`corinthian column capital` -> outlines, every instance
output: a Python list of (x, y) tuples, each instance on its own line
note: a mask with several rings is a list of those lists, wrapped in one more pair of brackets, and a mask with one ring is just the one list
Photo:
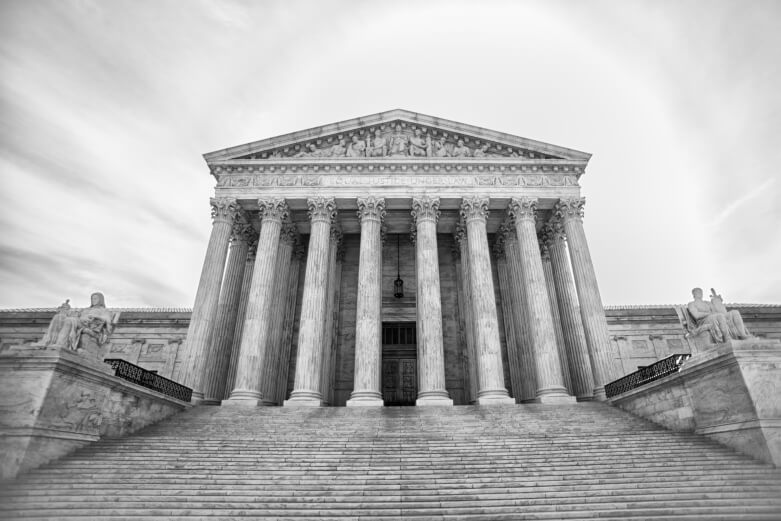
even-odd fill
[(584, 213), (585, 197), (573, 197), (560, 199), (554, 206), (553, 212), (554, 216), (564, 221), (575, 219), (576, 220), (582, 220)]
[(509, 204), (507, 212), (515, 221), (530, 220), (533, 222), (535, 218), (537, 206), (537, 198), (521, 197), (519, 198), (512, 198)]
[(249, 223), (245, 221), (237, 219), (233, 224), (231, 238), (231, 242), (241, 241), (248, 242), (255, 233), (253, 226)]
[(293, 246), (297, 241), (298, 232), (295, 224), (291, 222), (284, 222), (280, 234), (280, 241), (287, 245)]
[(461, 246), (466, 244), (467, 238), (467, 231), (465, 226), (463, 222), (456, 223), (454, 234), (454, 238), (457, 243)]
[(309, 219), (313, 222), (317, 221), (329, 223), (332, 223), (336, 216), (336, 207), (334, 198), (321, 197), (307, 198), (308, 213)]
[(280, 222), (280, 223), (288, 217), (289, 213), (289, 208), (284, 198), (269, 198), (267, 199), (258, 199), (257, 203), (259, 208), (262, 221), (269, 220)]
[(210, 198), (211, 210), (211, 216), (214, 223), (221, 221), (224, 222), (232, 223), (236, 215), (239, 210), (239, 206), (234, 198)]
[(464, 198), (462, 200), (460, 212), (461, 216), (468, 222), (474, 220), (478, 220), (485, 221), (489, 214), (488, 205), (489, 201), (488, 197), (473, 196)]
[(365, 219), (369, 219), (376, 220), (381, 222), (384, 218), (386, 213), (385, 208), (385, 202), (384, 198), (377, 198), (372, 196), (361, 198), (357, 198), (358, 209), (357, 214), (360, 223)]
[(439, 197), (430, 197), (425, 195), (420, 197), (414, 197), (412, 200), (412, 207), (411, 214), (413, 218), (413, 223), (416, 224), (423, 220), (430, 220), (437, 224), (440, 214), (439, 207), (440, 201)]

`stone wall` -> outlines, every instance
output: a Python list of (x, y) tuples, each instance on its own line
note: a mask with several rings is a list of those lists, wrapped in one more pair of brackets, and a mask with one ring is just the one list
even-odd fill
[(0, 354), (0, 478), (7, 478), (37, 467), (99, 439), (124, 436), (188, 408), (188, 404), (113, 376), (109, 365), (69, 350), (31, 348), (27, 346), (11, 346)]
[(608, 399), (611, 404), (675, 431), (693, 432), (705, 435), (748, 455), (777, 466), (781, 464), (781, 403), (778, 399), (781, 388), (781, 340), (757, 338), (731, 341), (695, 355), (684, 364), (679, 372)]
[[(614, 360), (611, 375), (614, 380), (674, 353), (691, 353), (692, 349), (679, 322), (673, 306), (607, 306), (606, 311)], [(182, 347), (189, 323), (190, 310), (184, 309), (135, 309), (120, 309), (120, 320), (107, 348), (107, 357), (124, 359), (168, 378), (172, 377), (181, 362)], [(443, 298), (442, 307), (447, 387), (456, 404), (466, 403), (466, 374), (458, 313), (458, 302), (451, 236), (439, 235), (440, 280)], [(344, 237), (345, 256), (343, 261), (336, 359), (334, 403), (342, 405), (349, 397), (353, 384), (355, 301), (358, 267), (359, 235), (349, 234)], [(396, 277), (396, 236), (388, 235), (383, 250), (383, 321), (415, 321), (415, 278), (413, 245), (407, 240), (400, 240), (401, 274), (405, 287), (404, 299), (393, 298), (393, 281)], [(34, 309), (0, 310), (0, 354), (14, 344), (32, 343), (42, 337), (54, 313), (54, 308)], [(781, 305), (738, 305), (727, 305), (740, 310), (750, 331), (762, 339), (781, 339)], [(508, 368), (502, 325), (501, 295), (494, 275), (501, 338), (506, 374)], [(293, 389), (297, 335), (294, 330), (287, 389)], [(304, 268), (302, 264), (296, 317), (300, 316)], [(507, 373), (505, 379), (508, 390), (512, 391)]]

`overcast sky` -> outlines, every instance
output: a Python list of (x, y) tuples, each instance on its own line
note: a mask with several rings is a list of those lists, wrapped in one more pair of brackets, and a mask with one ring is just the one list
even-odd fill
[(0, 180), (0, 308), (56, 306), (68, 297), (74, 306), (88, 306), (91, 291), (102, 290), (110, 307), (192, 306), (211, 226), (208, 202), (214, 183), (200, 154), (258, 139), (395, 108), (403, 108), (593, 153), (582, 183), (587, 199), (585, 225), (605, 305), (684, 303), (692, 286), (714, 287), (730, 302), (781, 303), (781, 2), (651, 1), (309, 1), (73, 1), (1, 0), (0, 5)]

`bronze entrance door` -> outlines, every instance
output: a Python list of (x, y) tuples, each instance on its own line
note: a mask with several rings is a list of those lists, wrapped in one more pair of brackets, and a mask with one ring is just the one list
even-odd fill
[(415, 323), (384, 323), (383, 328), (383, 340), (382, 381), (384, 405), (389, 406), (402, 406), (415, 405), (417, 394), (417, 355), (416, 350)]

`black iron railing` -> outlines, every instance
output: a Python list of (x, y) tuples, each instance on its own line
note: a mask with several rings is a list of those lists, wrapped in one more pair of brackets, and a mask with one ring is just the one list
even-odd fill
[(115, 372), (116, 376), (136, 384), (186, 402), (191, 401), (192, 389), (137, 366), (122, 359), (104, 359), (104, 362), (110, 365)]
[(675, 354), (671, 356), (607, 384), (605, 387), (605, 391), (608, 398), (618, 395), (669, 375), (678, 372), (683, 363), (692, 356), (689, 354)]

